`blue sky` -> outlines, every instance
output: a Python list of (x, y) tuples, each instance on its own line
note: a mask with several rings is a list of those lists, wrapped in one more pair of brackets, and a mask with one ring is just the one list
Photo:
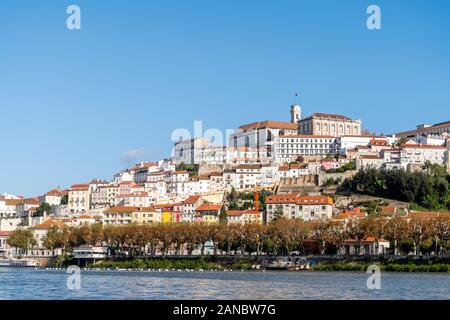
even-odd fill
[[(244, 123), (265, 119), (288, 120), (294, 91), (300, 91), (304, 115), (316, 112), (338, 113), (361, 119), (365, 128), (387, 133), (408, 129), (422, 122), (431, 123), (450, 120), (450, 0), (406, 0), (288, 1), (263, 0), (105, 1), (98, 0), (44, 1), (1, 0), (0, 5), (0, 99), (1, 122), (0, 190), (32, 197), (57, 186), (65, 187), (94, 178), (109, 178), (127, 165), (144, 159), (153, 160), (170, 155), (172, 131), (177, 128), (193, 129), (193, 120), (203, 120), (203, 128), (234, 128)], [(66, 27), (66, 7), (71, 4), (80, 5), (82, 15), (82, 29), (70, 31)], [(371, 4), (379, 5), (382, 12), (382, 30), (367, 30), (366, 25), (366, 8)]]

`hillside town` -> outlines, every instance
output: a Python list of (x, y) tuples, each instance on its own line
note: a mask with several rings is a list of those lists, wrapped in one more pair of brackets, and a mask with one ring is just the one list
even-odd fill
[[(411, 201), (400, 201), (372, 195), (366, 192), (341, 192), (342, 186), (360, 172), (367, 170), (385, 171), (394, 170), (410, 173), (421, 172), (433, 166), (443, 168), (447, 175), (450, 171), (450, 121), (434, 124), (421, 124), (408, 131), (378, 135), (363, 129), (362, 121), (337, 114), (316, 113), (303, 117), (301, 107), (296, 104), (290, 107), (290, 121), (268, 120), (241, 125), (230, 136), (227, 146), (219, 146), (202, 137), (179, 141), (174, 144), (172, 156), (166, 159), (138, 163), (115, 174), (108, 180), (94, 178), (89, 181), (76, 181), (68, 188), (56, 188), (30, 198), (8, 193), (0, 195), (0, 257), (12, 257), (25, 254), (22, 249), (12, 246), (8, 240), (18, 229), (31, 231), (35, 239), (26, 252), (27, 256), (51, 256), (59, 254), (44, 244), (47, 233), (53, 228), (74, 228), (87, 225), (115, 226), (193, 224), (206, 227), (214, 224), (237, 225), (261, 224), (267, 225), (281, 218), (308, 222), (325, 221), (347, 221), (366, 217), (374, 212), (389, 218), (437, 217), (448, 215), (444, 210), (421, 210), (411, 205)], [(346, 252), (357, 252), (351, 248), (353, 239), (340, 249)], [(367, 238), (364, 243), (370, 245), (375, 241)], [(383, 247), (389, 248), (389, 241)]]

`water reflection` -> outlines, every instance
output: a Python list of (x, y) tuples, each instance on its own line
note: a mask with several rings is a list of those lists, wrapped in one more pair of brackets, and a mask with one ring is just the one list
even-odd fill
[(16, 269), (2, 268), (0, 272), (0, 299), (342, 299), (346, 300), (355, 299), (450, 299), (450, 278), (449, 274), (389, 273), (382, 273), (381, 290), (368, 290), (366, 284), (368, 274), (363, 273), (329, 272), (197, 272), (164, 272), (90, 271), (81, 271), (81, 290), (68, 290), (66, 286), (67, 274), (63, 271)]

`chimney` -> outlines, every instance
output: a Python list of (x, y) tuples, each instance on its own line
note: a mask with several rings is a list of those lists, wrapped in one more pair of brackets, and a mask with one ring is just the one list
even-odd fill
[(257, 190), (254, 194), (254, 207), (256, 212), (259, 212), (259, 195)]

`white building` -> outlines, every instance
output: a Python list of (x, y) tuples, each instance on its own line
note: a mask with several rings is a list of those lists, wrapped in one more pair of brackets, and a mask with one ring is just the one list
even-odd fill
[(443, 122), (436, 124), (433, 125), (429, 124), (422, 124), (417, 126), (416, 129), (400, 132), (395, 134), (400, 138), (410, 138), (414, 137), (418, 135), (426, 135), (430, 134), (437, 135), (450, 134), (450, 121), (445, 121), (447, 122)]
[(327, 196), (302, 196), (299, 194), (279, 194), (266, 197), (266, 202), (267, 222), (269, 222), (279, 215), (291, 219), (315, 220), (322, 219), (327, 219), (331, 218), (333, 210), (333, 200)]
[(73, 184), (69, 190), (68, 195), (68, 211), (71, 213), (82, 213), (87, 212), (90, 208), (90, 197), (91, 191), (90, 184)]
[(254, 188), (261, 185), (261, 171), (262, 165), (258, 164), (252, 164), (248, 165), (238, 165), (236, 168), (236, 182), (235, 189), (245, 189)]
[(275, 139), (275, 161), (278, 163), (294, 162), (299, 156), (308, 157), (320, 158), (329, 155), (335, 155), (337, 152), (336, 138), (332, 136), (310, 135), (294, 135), (290, 136), (280, 136)]
[(400, 161), (403, 166), (407, 166), (409, 164), (417, 164), (422, 165), (429, 160), (432, 164), (445, 165), (447, 164), (448, 150), (445, 146), (423, 145), (419, 145), (407, 144), (400, 147)]
[(22, 203), (22, 199), (9, 199), (0, 197), (0, 218), (9, 218), (16, 217), (18, 216), (17, 209), (17, 205), (21, 203)]
[(383, 166), (384, 162), (383, 158), (377, 155), (360, 155), (358, 159), (356, 161), (356, 170), (377, 169), (377, 170), (381, 168)]
[(195, 211), (203, 202), (200, 196), (190, 196), (190, 197), (183, 201), (182, 204), (182, 208), (181, 213), (180, 222), (194, 222), (194, 219)]
[(264, 186), (271, 185), (276, 183), (279, 182), (279, 168), (277, 164), (263, 164), (261, 168), (261, 185)]
[(337, 138), (336, 142), (338, 146), (339, 153), (342, 155), (347, 155), (347, 150), (353, 150), (359, 146), (368, 146), (371, 140), (383, 141), (387, 141), (391, 145), (395, 143), (396, 139), (395, 137), (377, 136), (372, 136), (352, 135), (345, 135)]
[(57, 206), (61, 204), (61, 200), (63, 196), (63, 192), (61, 190), (57, 189), (54, 189), (47, 192), (47, 193), (39, 197), (39, 202), (42, 203), (46, 203), (50, 205), (51, 206)]
[(185, 140), (177, 142), (174, 144), (172, 160), (176, 165), (183, 163), (186, 164), (196, 164), (196, 158), (198, 159), (197, 153), (201, 151), (202, 149), (211, 145), (208, 139), (204, 138), (195, 138), (193, 139)]
[[(28, 211), (31, 209), (35, 209), (39, 207), (40, 203), (38, 198), (26, 198), (28, 199), (24, 199), (19, 203), (16, 206), (17, 215), (20, 217), (25, 217), (28, 215)], [(50, 214), (50, 213), (51, 212), (47, 213)]]
[(280, 135), (293, 135), (297, 134), (298, 126), (296, 122), (287, 122), (266, 120), (268, 121), (256, 122), (241, 126), (232, 134), (230, 136), (229, 145), (236, 148), (239, 147), (244, 147), (256, 150), (259, 158), (265, 159), (273, 157), (274, 139)]

